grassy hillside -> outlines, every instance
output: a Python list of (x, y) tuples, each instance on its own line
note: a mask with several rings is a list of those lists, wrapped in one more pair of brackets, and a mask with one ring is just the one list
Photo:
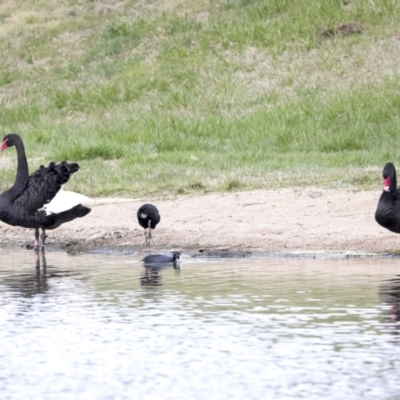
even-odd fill
[[(90, 195), (121, 194), (139, 196), (150, 194), (279, 187), (295, 185), (381, 187), (381, 169), (387, 160), (399, 163), (400, 72), (400, 2), (393, 0), (208, 0), (98, 1), (13, 0), (0, 3), (0, 119), (3, 133), (18, 132), (25, 141), (31, 170), (51, 160), (77, 160), (82, 168), (71, 182), (71, 187)], [(1, 179), (0, 190), (8, 187), (15, 177), (15, 152), (9, 149), (0, 155)]]

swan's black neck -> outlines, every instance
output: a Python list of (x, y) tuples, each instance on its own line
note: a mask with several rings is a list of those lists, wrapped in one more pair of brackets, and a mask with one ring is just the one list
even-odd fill
[(13, 186), (7, 191), (10, 196), (14, 198), (18, 197), (24, 190), (26, 186), (29, 179), (29, 172), (28, 165), (26, 157), (24, 145), (22, 139), (17, 135), (13, 139), (13, 145), (15, 145), (17, 153), (17, 172), (15, 182)]
[(23, 182), (24, 186), (25, 185), (29, 178), (29, 172), (28, 165), (26, 157), (24, 145), (21, 139), (19, 139), (16, 144), (15, 146), (17, 151), (17, 170), (16, 181), (15, 183), (19, 182)]
[(393, 193), (395, 193), (397, 190), (397, 182), (396, 171), (394, 168), (393, 173), (392, 177), (391, 175), (390, 187), (390, 191)]

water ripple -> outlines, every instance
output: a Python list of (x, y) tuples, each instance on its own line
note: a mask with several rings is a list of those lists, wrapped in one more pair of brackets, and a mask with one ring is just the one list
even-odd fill
[(341, 260), (287, 260), (283, 259), (253, 260), (183, 260), (182, 271), (171, 268), (150, 270), (143, 267), (138, 259), (126, 256), (83, 255), (73, 257), (58, 253), (49, 253), (47, 271), (35, 269), (31, 252), (12, 252), (3, 254), (0, 270), (0, 341), (1, 399), (130, 399), (138, 397), (156, 399), (227, 399), (299, 399), (390, 399), (400, 394), (400, 339), (400, 281), (397, 276), (400, 261), (365, 259)]

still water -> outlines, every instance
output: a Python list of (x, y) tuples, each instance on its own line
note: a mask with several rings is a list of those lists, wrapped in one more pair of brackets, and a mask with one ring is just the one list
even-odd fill
[(400, 260), (379, 258), (339, 259), (269, 259), (209, 260), (184, 257), (180, 269), (146, 270), (138, 257), (123, 255), (85, 255), (73, 256), (56, 252), (47, 253), (47, 271), (36, 271), (33, 253), (29, 251), (11, 251), (2, 249), (0, 272), (0, 399), (313, 399), (400, 399)]

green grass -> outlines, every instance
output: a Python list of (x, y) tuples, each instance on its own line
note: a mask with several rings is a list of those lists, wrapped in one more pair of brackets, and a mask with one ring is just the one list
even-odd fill
[[(17, 131), (25, 141), (31, 169), (54, 160), (76, 160), (82, 167), (69, 186), (93, 196), (119, 194), (133, 196), (150, 194), (228, 191), (310, 185), (336, 187), (381, 188), (381, 168), (386, 161), (398, 162), (400, 91), (398, 58), (400, 3), (393, 0), (261, 0), (253, 0), (121, 2), (63, 1), (40, 0), (35, 2), (15, 1), (0, 5), (0, 118), (4, 134)], [(15, 176), (15, 153), (10, 150), (0, 155), (1, 177), (0, 190), (10, 186)], [(346, 35), (335, 34), (335, 29), (347, 22), (362, 25), (362, 32)]]

